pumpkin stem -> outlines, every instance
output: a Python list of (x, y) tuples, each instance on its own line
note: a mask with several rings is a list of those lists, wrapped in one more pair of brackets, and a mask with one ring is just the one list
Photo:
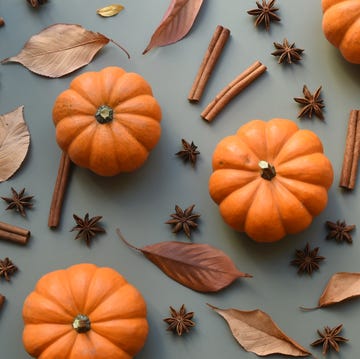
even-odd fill
[(88, 316), (83, 314), (78, 314), (75, 318), (72, 324), (73, 328), (79, 333), (85, 333), (90, 330), (91, 326), (91, 324), (90, 320)]
[(112, 121), (113, 119), (113, 110), (110, 106), (106, 105), (101, 105), (97, 110), (96, 114), (95, 115), (96, 120), (101, 124), (104, 124)]
[(276, 174), (275, 167), (268, 163), (267, 161), (261, 160), (258, 164), (261, 170), (261, 176), (265, 179), (270, 181), (272, 178), (276, 176)]

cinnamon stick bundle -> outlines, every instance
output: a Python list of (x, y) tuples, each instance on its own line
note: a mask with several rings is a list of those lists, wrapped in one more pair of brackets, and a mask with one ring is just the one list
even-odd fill
[(0, 237), (1, 239), (24, 245), (27, 244), (28, 240), (30, 236), (30, 231), (4, 222), (0, 222)]
[(71, 160), (67, 154), (63, 152), (60, 161), (57, 177), (55, 184), (51, 203), (48, 220), (48, 226), (51, 228), (55, 228), (59, 226), (60, 221), (62, 206), (66, 190), (71, 168)]
[(219, 58), (226, 43), (229, 38), (230, 34), (230, 30), (218, 24), (211, 39), (202, 61), (199, 68), (191, 89), (188, 95), (188, 100), (191, 102), (199, 102), (204, 91), (206, 85)]
[(346, 139), (345, 150), (344, 154), (341, 174), (340, 179), (339, 186), (345, 189), (351, 190), (355, 188), (356, 179), (358, 167), (359, 158), (360, 154), (360, 110), (351, 110), (348, 121), (348, 125)]
[(202, 112), (201, 115), (202, 118), (209, 122), (213, 120), (220, 111), (237, 95), (261, 75), (265, 72), (267, 68), (260, 61), (256, 61), (249, 67), (226, 86), (225, 88), (221, 90)]

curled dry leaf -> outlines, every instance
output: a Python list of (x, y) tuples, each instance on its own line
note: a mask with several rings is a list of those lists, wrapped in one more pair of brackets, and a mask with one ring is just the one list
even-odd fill
[[(68, 74), (88, 64), (94, 57), (98, 51), (111, 41), (115, 43), (104, 35), (87, 30), (80, 25), (72, 24), (55, 24), (46, 28), (39, 33), (31, 37), (26, 43), (21, 51), (17, 55), (2, 60), (1, 63), (18, 62), (34, 73), (51, 78), (57, 78)], [(118, 46), (129, 55), (120, 45), (116, 44)]]
[(124, 6), (123, 6), (119, 4), (111, 4), (113, 5), (106, 6), (102, 8), (97, 9), (97, 14), (103, 17), (111, 17), (116, 15), (124, 9)]
[(172, 0), (159, 25), (153, 34), (149, 43), (143, 53), (144, 54), (156, 46), (165, 46), (176, 42), (185, 37), (192, 27), (202, 4), (204, 0)]
[(0, 164), (1, 162), (0, 170), (0, 182), (6, 181), (8, 179), (19, 169), (27, 154), (30, 142), (30, 136), (29, 131), (23, 116), (24, 106), (21, 106), (10, 112), (0, 116)]
[(212, 309), (226, 320), (234, 337), (238, 342), (246, 351), (254, 353), (259, 356), (264, 356), (274, 354), (279, 354), (298, 357), (305, 357), (312, 354), (285, 334), (277, 325), (268, 314), (258, 309), (249, 311), (244, 311), (232, 308), (228, 309), (220, 309), (212, 305), (208, 304)]
[(333, 275), (328, 282), (324, 290), (319, 299), (318, 306), (313, 308), (300, 307), (301, 309), (310, 310), (328, 306), (335, 304), (360, 296), (360, 273), (352, 272), (338, 272)]
[(236, 279), (240, 277), (253, 277), (249, 274), (245, 273), (239, 271), (229, 257), (222, 251), (206, 244), (199, 244), (171, 241), (158, 243), (140, 248), (135, 247), (128, 243), (117, 228), (117, 235), (130, 247), (140, 252), (172, 279), (189, 288), (201, 292), (217, 292), (231, 284)]

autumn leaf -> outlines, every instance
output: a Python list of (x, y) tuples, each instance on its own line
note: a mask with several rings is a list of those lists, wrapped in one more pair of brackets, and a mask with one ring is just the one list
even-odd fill
[(268, 314), (258, 309), (254, 310), (246, 311), (235, 309), (220, 309), (209, 304), (207, 305), (226, 320), (234, 337), (238, 342), (246, 351), (254, 353), (259, 356), (264, 356), (274, 354), (279, 354), (300, 357), (304, 357), (312, 354), (285, 334), (272, 319)]
[(130, 247), (141, 252), (148, 259), (161, 269), (164, 273), (174, 280), (191, 289), (201, 292), (217, 292), (231, 284), (236, 279), (240, 277), (251, 277), (251, 275), (239, 271), (229, 257), (222, 251), (206, 244), (197, 244), (185, 242), (171, 241), (158, 243), (140, 248), (134, 247), (126, 241), (119, 230), (117, 230), (118, 236)]
[(0, 182), (6, 181), (8, 179), (20, 168), (27, 154), (30, 142), (30, 136), (29, 131), (23, 116), (24, 106), (20, 106), (13, 111), (0, 116), (0, 164), (1, 162), (0, 171)]
[(88, 64), (94, 57), (98, 51), (111, 41), (114, 43), (129, 55), (123, 48), (112, 40), (101, 34), (90, 31), (85, 29), (79, 25), (73, 24), (55, 24), (46, 28), (39, 33), (31, 37), (26, 43), (21, 51), (17, 55), (5, 59), (1, 61), (2, 64), (10, 62), (18, 62), (34, 73), (51, 78), (57, 78), (68, 74)]
[(103, 17), (111, 17), (116, 15), (124, 9), (124, 6), (123, 6), (119, 4), (115, 4), (107, 6), (97, 9), (97, 14)]
[(172, 0), (159, 25), (153, 34), (149, 43), (143, 53), (144, 54), (146, 53), (156, 46), (165, 46), (176, 42), (185, 37), (192, 27), (198, 13), (203, 2), (203, 0)]
[(300, 307), (301, 309), (306, 310), (310, 310), (328, 306), (335, 304), (360, 296), (360, 273), (346, 272), (338, 272), (333, 275), (328, 282), (324, 290), (319, 299), (318, 306), (313, 308)]

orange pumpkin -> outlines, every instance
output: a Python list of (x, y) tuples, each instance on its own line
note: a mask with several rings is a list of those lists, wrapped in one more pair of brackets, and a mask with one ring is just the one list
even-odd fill
[(360, 0), (322, 0), (323, 17), (322, 26), (325, 36), (329, 42), (339, 49), (345, 59), (351, 63), (360, 64)]
[(148, 157), (150, 151), (158, 143), (161, 133), (160, 123), (161, 119), (161, 107), (153, 96), (151, 87), (145, 79), (138, 74), (129, 72), (117, 67), (108, 67), (98, 72), (87, 72), (80, 75), (71, 82), (70, 87), (58, 96), (53, 106), (53, 120), (56, 127), (56, 140), (61, 149), (68, 154), (71, 160), (79, 166), (88, 168), (99, 175), (112, 176), (122, 172), (131, 172), (141, 167)]
[(239, 128), (236, 134), (222, 139), (215, 148), (212, 160), (213, 170), (209, 182), (209, 191), (212, 198), (219, 206), (220, 212), (225, 222), (237, 231), (244, 232), (255, 241), (264, 242), (271, 242), (279, 240), (288, 234), (300, 232), (309, 226), (314, 216), (318, 215), (325, 207), (327, 203), (327, 192), (333, 181), (333, 172), (331, 163), (323, 153), (323, 147), (321, 141), (311, 130), (299, 129), (295, 123), (289, 120), (276, 118), (267, 122), (260, 120), (253, 120)]
[(23, 317), (24, 321), (23, 342), (26, 350), (31, 356), (40, 359), (130, 359), (143, 347), (148, 333), (148, 323), (146, 317), (146, 304), (140, 292), (113, 269), (105, 267), (98, 267), (92, 264), (83, 263), (75, 265), (63, 270), (54, 271), (44, 275), (37, 283), (35, 289), (27, 297), (23, 306)]

